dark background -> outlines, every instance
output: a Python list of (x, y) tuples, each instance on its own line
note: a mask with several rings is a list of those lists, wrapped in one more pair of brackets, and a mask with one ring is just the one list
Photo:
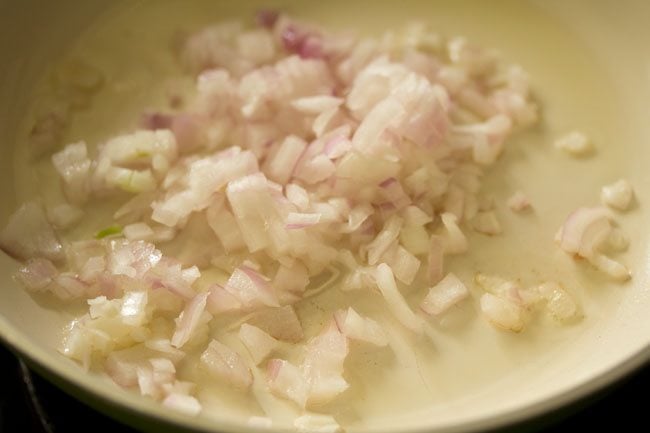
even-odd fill
[[(0, 433), (54, 433), (82, 431), (109, 431), (113, 433), (136, 433), (134, 430), (119, 424), (93, 411), (62, 392), (34, 374), (25, 374), (15, 356), (0, 344), (0, 370), (4, 378), (0, 381)], [(647, 415), (650, 411), (650, 367), (646, 367), (620, 383), (598, 394), (595, 401), (583, 402), (570, 410), (571, 414), (547, 414), (531, 425), (509, 428), (507, 432), (535, 431), (547, 433), (566, 432), (581, 432), (594, 427), (598, 431), (608, 431), (612, 424), (618, 425), (617, 430), (625, 432), (650, 432), (650, 423)], [(40, 404), (41, 416), (34, 402), (34, 394)], [(29, 392), (29, 384), (33, 385), (34, 393)], [(43, 426), (43, 418), (47, 419), (48, 426)], [(546, 427), (541, 425), (552, 423)]]

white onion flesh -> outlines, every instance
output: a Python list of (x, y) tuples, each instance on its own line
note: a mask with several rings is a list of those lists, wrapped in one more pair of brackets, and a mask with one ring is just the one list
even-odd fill
[(618, 210), (624, 211), (627, 210), (632, 202), (634, 195), (633, 189), (630, 183), (626, 179), (621, 179), (609, 185), (603, 186), (601, 190), (601, 201), (606, 205)]
[(245, 323), (241, 326), (238, 334), (241, 341), (246, 347), (251, 355), (255, 364), (258, 365), (272, 352), (278, 347), (278, 341), (267, 333), (256, 327)]
[(443, 279), (430, 289), (428, 293), (421, 303), (420, 308), (428, 314), (437, 316), (443, 313), (469, 296), (469, 289), (452, 273), (448, 273)]
[(249, 368), (239, 354), (225, 345), (216, 340), (212, 340), (209, 344), (207, 348), (202, 354), (200, 359), (201, 365), (212, 377), (223, 381), (237, 388), (246, 389), (250, 387), (253, 381), (253, 377)]

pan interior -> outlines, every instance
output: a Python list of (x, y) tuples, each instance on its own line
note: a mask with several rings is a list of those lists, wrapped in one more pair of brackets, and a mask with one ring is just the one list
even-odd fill
[[(530, 73), (534, 92), (542, 108), (542, 123), (536, 130), (518, 136), (488, 175), (485, 186), (502, 205), (515, 190), (522, 189), (533, 199), (534, 213), (514, 216), (504, 205), (498, 210), (506, 233), (495, 239), (473, 236), (473, 253), (451, 263), (452, 270), (469, 281), (478, 270), (533, 284), (549, 279), (570, 287), (580, 302), (585, 319), (567, 327), (542, 318), (520, 336), (496, 332), (479, 318), (476, 301), (467, 306), (462, 320), (442, 323), (432, 342), (406, 338), (411, 347), (401, 357), (360, 350), (348, 362), (352, 387), (342, 400), (328, 408), (351, 431), (400, 431), (456, 425), (513, 411), (565, 392), (620, 364), (649, 343), (650, 322), (644, 319), (650, 300), (647, 270), (648, 242), (644, 210), (650, 194), (644, 161), (648, 161), (650, 130), (643, 116), (650, 93), (648, 59), (642, 41), (650, 36), (642, 18), (650, 16), (650, 6), (640, 1), (615, 6), (610, 2), (552, 2), (409, 1), (400, 3), (367, 1), (348, 2), (335, 0), (327, 3), (275, 2), (299, 16), (338, 27), (376, 33), (418, 17), (445, 35), (463, 35), (484, 46), (498, 48), (506, 58), (519, 63)], [(0, 160), (2, 174), (0, 221), (3, 225), (15, 205), (45, 191), (49, 198), (59, 194), (57, 182), (46, 168), (48, 160), (32, 163), (26, 138), (35, 114), (47, 103), (48, 75), (67, 59), (82, 59), (98, 67), (109, 79), (90, 107), (76, 113), (64, 142), (83, 140), (93, 144), (134, 127), (143, 108), (163, 106), (169, 84), (180, 74), (169, 48), (178, 31), (188, 31), (227, 17), (249, 17), (256, 9), (274, 2), (229, 2), (198, 1), (188, 5), (165, 0), (154, 2), (109, 2), (85, 5), (41, 5), (31, 10), (29, 1), (0, 7), (0, 61), (9, 67), (0, 69), (0, 142), (5, 156)], [(53, 372), (112, 399), (137, 402), (136, 407), (155, 417), (175, 417), (151, 404), (143, 404), (95, 375), (79, 375), (77, 367), (56, 352), (63, 326), (81, 310), (74, 306), (63, 306), (46, 298), (28, 296), (10, 277), (18, 265), (5, 256), (0, 256), (0, 334), (19, 350), (47, 365)], [(623, 259), (635, 274), (627, 284), (614, 284), (557, 250), (552, 237), (567, 215), (578, 206), (598, 205), (600, 186), (625, 177), (636, 187), (637, 203), (631, 211), (616, 217), (633, 242)], [(206, 427), (241, 423), (249, 402), (207, 386), (201, 395), (209, 407), (219, 408), (188, 424)], [(552, 148), (553, 138), (576, 128), (591, 136), (598, 150), (594, 156), (576, 161)], [(319, 309), (306, 306), (301, 313), (315, 329), (321, 319)], [(320, 307), (332, 302), (332, 294), (317, 299)], [(96, 219), (107, 213), (98, 208)]]

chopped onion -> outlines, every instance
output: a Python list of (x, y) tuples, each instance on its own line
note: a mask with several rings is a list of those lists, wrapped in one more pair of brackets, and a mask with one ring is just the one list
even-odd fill
[(453, 254), (460, 254), (466, 252), (468, 248), (468, 243), (466, 238), (459, 227), (458, 228), (457, 217), (451, 213), (441, 213), (441, 219), (447, 231), (447, 235), (446, 252)]
[(514, 303), (519, 306), (525, 308), (531, 308), (539, 299), (538, 293), (532, 290), (526, 290), (521, 288), (518, 283), (495, 276), (478, 273), (475, 277), (475, 282), (482, 288), (488, 292), (502, 298)]
[(85, 216), (85, 212), (79, 208), (64, 203), (46, 209), (47, 218), (56, 229), (67, 229), (80, 221)]
[(291, 103), (292, 107), (301, 112), (307, 114), (319, 114), (329, 109), (335, 108), (339, 106), (343, 103), (343, 99), (330, 96), (325, 95), (319, 96), (305, 97), (293, 100)]
[(206, 306), (208, 294), (206, 291), (202, 293), (198, 294), (188, 303), (183, 311), (177, 319), (177, 324), (176, 329), (172, 337), (171, 342), (174, 347), (179, 348), (183, 346), (192, 338), (200, 322), (201, 317)]
[(382, 255), (384, 254), (394, 240), (399, 236), (399, 232), (403, 224), (403, 220), (396, 216), (392, 216), (386, 223), (383, 229), (371, 243), (367, 246), (368, 256), (368, 264), (373, 265), (377, 264)]
[(387, 336), (385, 332), (377, 322), (369, 318), (361, 317), (351, 306), (346, 310), (340, 310), (336, 312), (334, 316), (339, 330), (348, 338), (355, 340), (363, 341), (381, 347), (387, 346), (388, 342)]
[(206, 303), (206, 308), (210, 313), (214, 315), (227, 312), (240, 311), (242, 307), (241, 301), (234, 295), (218, 284), (216, 284), (210, 287)]
[(297, 261), (290, 266), (290, 267), (282, 265), (278, 268), (278, 270), (273, 281), (273, 286), (277, 290), (298, 293), (304, 292), (309, 283), (309, 271), (304, 265)]
[(11, 216), (7, 225), (0, 234), (0, 248), (8, 254), (16, 258), (24, 261), (30, 258), (42, 257), (57, 263), (63, 259), (63, 248), (47, 219), (41, 205), (35, 202), (29, 202), (24, 204)]
[(606, 239), (609, 234), (611, 227), (609, 220), (609, 215), (605, 209), (601, 207), (593, 208), (580, 208), (573, 212), (567, 219), (561, 229), (559, 241), (560, 248), (569, 253), (578, 254), (584, 257), (588, 257), (592, 255), (595, 248)]
[(16, 275), (17, 279), (21, 282), (26, 289), (30, 291), (43, 291), (58, 277), (59, 273), (56, 267), (55, 267), (50, 260), (39, 258), (29, 260), (25, 266), (20, 269)]
[(415, 315), (406, 302), (404, 298), (397, 288), (391, 268), (387, 265), (383, 263), (376, 266), (375, 276), (377, 286), (385, 299), (388, 308), (397, 319), (407, 328), (415, 332), (420, 332), (422, 328), (422, 321)]
[(627, 180), (621, 179), (611, 184), (604, 186), (601, 191), (601, 200), (604, 204), (621, 211), (627, 210), (632, 202), (634, 193), (631, 185)]
[(521, 191), (517, 191), (509, 198), (507, 204), (510, 209), (516, 212), (521, 212), (531, 208), (531, 203), (527, 196)]
[[(485, 169), (497, 161), (512, 133), (537, 121), (527, 73), (461, 38), (445, 39), (419, 24), (377, 40), (321, 29), (272, 10), (258, 14), (258, 26), (247, 30), (238, 21), (211, 25), (180, 41), (178, 59), (196, 78), (193, 87), (184, 79), (169, 83), (170, 108), (143, 113), (140, 130), (110, 138), (90, 151), (84, 142), (70, 144), (51, 157), (68, 203), (46, 208), (32, 201), (15, 213), (0, 236), (0, 248), (26, 262), (16, 276), (29, 291), (50, 292), (63, 300), (87, 299), (87, 311), (67, 329), (62, 352), (90, 369), (102, 363), (115, 382), (191, 415), (201, 412), (201, 404), (192, 394), (196, 384), (179, 379), (195, 370), (192, 363), (200, 353), (199, 370), (226, 385), (246, 391), (257, 378), (253, 391), (268, 418), (249, 418), (256, 426), (275, 424), (277, 414), (268, 403), (279, 404), (269, 393), (296, 403), (296, 430), (331, 432), (342, 430), (333, 418), (304, 411), (331, 402), (350, 387), (344, 367), (352, 339), (383, 347), (389, 343), (384, 321), (397, 322), (418, 336), (429, 325), (404, 297), (416, 287), (430, 287), (419, 306), (424, 313), (439, 317), (469, 296), (469, 290), (454, 274), (445, 272), (446, 256), (468, 252), (467, 229), (492, 236), (502, 231), (493, 202), (482, 190)], [(516, 282), (478, 274), (475, 281), (486, 291), (480, 302), (482, 313), (496, 328), (522, 332), (530, 309), (543, 307), (560, 322), (577, 318), (579, 307), (565, 289), (551, 283), (523, 290)], [(563, 251), (582, 257), (617, 280), (629, 278), (629, 270), (603, 252), (626, 249), (627, 243), (604, 208), (580, 208), (566, 220), (556, 239)], [(68, 99), (38, 118), (31, 139), (45, 146), (58, 145), (71, 114), (102, 82), (83, 70), (57, 84)], [(73, 227), (83, 214), (74, 204), (119, 199), (125, 192), (135, 194), (98, 228), (95, 240), (62, 245), (55, 231)], [(332, 292), (332, 287), (383, 297), (389, 317), (365, 318)], [(634, 195), (628, 182), (620, 181), (603, 189), (602, 202), (617, 209), (627, 209)], [(301, 307), (306, 303), (333, 308), (331, 319), (315, 337)], [(556, 143), (572, 154), (588, 153), (591, 145), (584, 135), (574, 132)], [(531, 207), (523, 193), (515, 193), (507, 203), (514, 212)], [(230, 342), (250, 356), (207, 336), (219, 329)], [(258, 367), (276, 352), (287, 358), (268, 361), (266, 377)]]
[(243, 389), (247, 389), (251, 386), (253, 379), (251, 372), (239, 354), (223, 344), (216, 340), (212, 340), (205, 351), (202, 354), (200, 359), (202, 367), (213, 377), (224, 381), (237, 388)]
[(275, 154), (268, 160), (264, 168), (269, 179), (282, 184), (287, 184), (292, 177), (295, 167), (308, 144), (302, 139), (293, 135), (285, 138), (278, 148)]
[(318, 224), (321, 220), (323, 214), (317, 213), (300, 213), (292, 212), (288, 214), (286, 221), (286, 228), (291, 230), (300, 229), (311, 227)]
[(254, 270), (245, 266), (238, 268), (233, 272), (225, 286), (226, 290), (239, 300), (245, 309), (253, 309), (265, 306), (271, 306), (269, 307), (279, 306), (277, 298), (272, 287), (266, 279)]
[(279, 342), (274, 338), (262, 330), (254, 326), (245, 323), (241, 325), (238, 336), (251, 355), (255, 364), (258, 365), (272, 352), (278, 347)]
[(496, 235), (501, 233), (502, 229), (500, 224), (494, 211), (483, 211), (485, 212), (480, 212), (473, 218), (472, 223), (474, 230), (480, 233), (488, 235)]
[(269, 361), (267, 368), (268, 372), (268, 378), (267, 380), (270, 391), (279, 396), (286, 398), (295, 402), (299, 407), (304, 408), (310, 391), (310, 387), (301, 370), (289, 362), (281, 359), (273, 359)]
[(342, 431), (340, 426), (332, 416), (320, 414), (313, 414), (307, 413), (295, 419), (293, 425), (298, 432), (305, 433), (337, 433)]
[(152, 240), (154, 236), (154, 232), (148, 224), (144, 223), (136, 223), (125, 226), (122, 231), (123, 235), (128, 239), (133, 241), (136, 240), (141, 240), (148, 241)]
[(500, 329), (515, 332), (521, 332), (525, 326), (522, 309), (518, 305), (511, 301), (494, 295), (490, 293), (486, 293), (481, 296), (480, 302), (481, 310), (484, 315), (491, 324)]
[(89, 193), (89, 177), (91, 166), (91, 161), (88, 157), (86, 143), (78, 142), (67, 146), (62, 150), (52, 156), (52, 163), (64, 182), (64, 189), (66, 196), (72, 203), (81, 204), (87, 200)]
[(349, 385), (342, 375), (344, 362), (348, 354), (348, 346), (347, 339), (339, 330), (333, 320), (320, 334), (308, 342), (305, 348), (305, 356), (302, 366), (302, 371), (309, 385), (309, 393), (307, 401), (308, 405), (322, 404), (328, 402), (347, 389)]
[(148, 300), (148, 296), (146, 291), (133, 291), (125, 294), (122, 301), (122, 305), (120, 313), (125, 323), (135, 326), (139, 326), (145, 323), (146, 317), (146, 308)]
[(180, 412), (188, 415), (195, 416), (199, 414), (203, 408), (196, 398), (187, 395), (172, 393), (165, 398), (162, 403), (166, 407), (176, 410)]
[(428, 314), (437, 316), (440, 315), (469, 296), (469, 290), (453, 273), (449, 273), (441, 281), (431, 288), (419, 307)]
[(572, 319), (577, 315), (578, 311), (576, 303), (569, 293), (558, 284), (553, 282), (547, 282), (538, 286), (537, 290), (547, 303), (546, 305), (548, 310), (555, 319), (561, 322), (567, 321)]
[(582, 156), (592, 151), (593, 146), (587, 137), (581, 132), (575, 131), (567, 134), (559, 138), (555, 141), (555, 147), (564, 151), (574, 156)]
[(606, 243), (610, 236), (612, 229), (609, 213), (602, 206), (594, 208), (580, 208), (573, 212), (567, 219), (557, 235), (557, 241), (561, 249), (569, 253), (575, 254), (585, 258), (595, 267), (616, 280), (624, 281), (630, 278), (630, 271), (623, 265), (598, 251)]
[(381, 260), (391, 267), (396, 278), (405, 284), (410, 285), (414, 280), (417, 274), (421, 264), (419, 260), (411, 253), (396, 242), (394, 242), (390, 248), (382, 255)]

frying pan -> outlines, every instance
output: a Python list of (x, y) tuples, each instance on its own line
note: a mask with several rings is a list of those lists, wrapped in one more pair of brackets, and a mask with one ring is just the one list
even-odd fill
[[(500, 333), (476, 318), (465, 323), (441, 323), (438, 342), (413, 349), (412, 359), (390, 360), (382, 368), (363, 368), (373, 363), (371, 357), (356, 356), (347, 367), (352, 372), (354, 411), (335, 407), (349, 431), (438, 432), (474, 431), (509, 425), (562, 407), (619, 379), (650, 359), (650, 287), (648, 275), (648, 222), (650, 141), (647, 102), (650, 98), (650, 54), (645, 43), (650, 37), (650, 4), (643, 1), (423, 1), (238, 2), (110, 1), (0, 1), (0, 174), (0, 223), (4, 224), (17, 204), (57, 183), (40, 179), (28, 156), (26, 138), (35, 109), (41, 101), (40, 89), (61, 58), (86, 57), (107, 76), (107, 84), (92, 107), (78, 112), (64, 141), (84, 138), (94, 143), (128, 126), (141, 110), (162, 101), (162, 84), (174, 71), (172, 58), (163, 54), (177, 33), (229, 17), (247, 17), (261, 6), (278, 6), (305, 18), (372, 33), (415, 19), (427, 22), (444, 34), (462, 34), (486, 47), (497, 47), (507, 58), (520, 63), (530, 74), (535, 96), (542, 108), (542, 122), (535, 130), (518, 136), (485, 179), (485, 185), (501, 203), (517, 189), (525, 190), (533, 200), (534, 212), (521, 218), (501, 209), (506, 234), (496, 239), (472, 238), (472, 254), (451, 264), (453, 270), (466, 279), (479, 269), (530, 282), (540, 278), (558, 280), (571, 289), (580, 302), (583, 319), (566, 327), (543, 321), (520, 335)], [(148, 431), (180, 430), (237, 432), (253, 430), (235, 410), (220, 406), (197, 418), (184, 417), (116, 386), (97, 372), (84, 373), (80, 367), (57, 352), (64, 325), (80, 310), (28, 294), (11, 279), (19, 264), (0, 254), (0, 339), (53, 382), (103, 411)], [(625, 284), (614, 283), (557, 250), (552, 241), (554, 232), (575, 207), (598, 204), (600, 186), (621, 178), (626, 178), (635, 186), (636, 200), (632, 210), (615, 216), (632, 241), (629, 251), (620, 257), (633, 271), (633, 278)], [(554, 138), (575, 128), (588, 133), (596, 147), (593, 156), (572, 160), (552, 147)], [(466, 308), (476, 317), (476, 303)]]

